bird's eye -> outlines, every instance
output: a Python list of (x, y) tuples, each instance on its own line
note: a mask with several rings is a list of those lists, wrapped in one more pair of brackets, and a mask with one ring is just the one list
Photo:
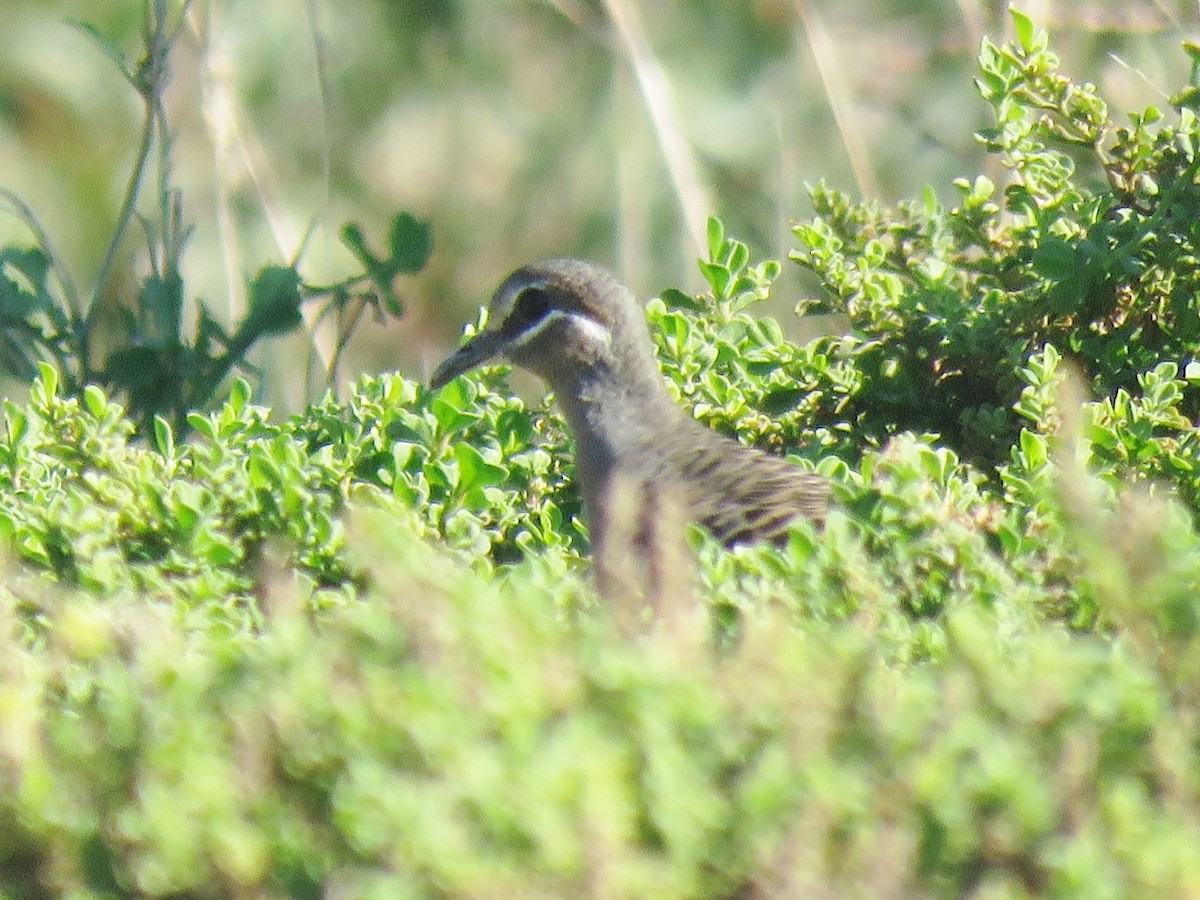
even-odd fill
[(526, 330), (540, 321), (552, 310), (553, 305), (547, 292), (537, 287), (527, 287), (518, 296), (513, 307), (504, 323), (503, 331), (508, 334), (514, 336)]

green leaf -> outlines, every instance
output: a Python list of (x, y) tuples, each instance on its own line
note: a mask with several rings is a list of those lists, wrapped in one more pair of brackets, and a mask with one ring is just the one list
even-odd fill
[(178, 348), (182, 342), (183, 282), (177, 273), (164, 278), (154, 274), (144, 282), (138, 296), (139, 320), (139, 337), (146, 345), (158, 349)]
[(15, 446), (20, 444), (28, 434), (30, 422), (28, 412), (9, 401), (6, 405), (6, 412), (5, 416), (8, 441), (10, 445)]
[(731, 276), (729, 270), (725, 267), (717, 263), (701, 262), (700, 268), (703, 275), (710, 286), (715, 297), (720, 300), (727, 299)]
[(1022, 429), (1019, 439), (1022, 453), (1026, 466), (1035, 469), (1045, 465), (1049, 457), (1046, 439), (1043, 435), (1037, 434), (1026, 429)]
[(691, 295), (676, 289), (667, 289), (660, 293), (659, 297), (669, 309), (685, 309), (691, 311), (700, 311), (704, 310), (704, 304)]
[(430, 409), (437, 421), (439, 432), (445, 434), (451, 434), (459, 432), (480, 419), (480, 412), (473, 406), (476, 389), (471, 378), (457, 378), (439, 390), (430, 404)]
[(86, 407), (93, 417), (100, 419), (104, 418), (107, 408), (107, 399), (101, 388), (95, 385), (89, 384), (84, 389), (83, 396), (84, 402)]
[(706, 228), (708, 260), (714, 262), (719, 262), (723, 253), (725, 238), (724, 224), (716, 216), (708, 217)]
[(186, 419), (191, 429), (198, 433), (203, 435), (210, 439), (216, 438), (217, 430), (215, 425), (209, 417), (198, 412), (191, 412), (187, 414)]
[(1200, 109), (1200, 87), (1196, 86), (1188, 86), (1170, 96), (1169, 102), (1172, 107), (1179, 110), (1186, 109), (1196, 110)]
[(392, 266), (396, 272), (413, 273), (421, 270), (426, 264), (432, 252), (432, 230), (428, 222), (423, 222), (407, 212), (402, 212), (392, 220), (389, 236), (389, 242)]
[(369, 271), (373, 270), (379, 266), (379, 260), (368, 248), (361, 228), (357, 223), (347, 222), (342, 225), (340, 233), (340, 238), (342, 242), (352, 253), (359, 262)]
[(1081, 269), (1079, 256), (1075, 247), (1066, 241), (1055, 237), (1047, 237), (1038, 245), (1033, 255), (1034, 268), (1044, 277), (1050, 280), (1059, 281), (1078, 275)]
[(244, 378), (238, 376), (231, 387), (227, 405), (235, 417), (241, 417), (248, 407), (252, 394), (251, 384)]
[(54, 398), (58, 394), (59, 380), (59, 375), (56, 369), (50, 364), (40, 360), (37, 365), (40, 375), (35, 388), (46, 399)]
[(303, 319), (300, 307), (303, 300), (301, 277), (294, 267), (268, 266), (260, 270), (251, 286), (248, 313), (239, 331), (251, 340), (259, 336), (284, 334), (294, 330), (302, 325)]
[(175, 449), (174, 436), (169, 422), (161, 416), (155, 415), (153, 419), (153, 423), (156, 445), (160, 453), (165, 457), (173, 457)]
[(0, 250), (0, 324), (24, 324), (32, 317), (51, 308), (54, 302), (47, 289), (46, 282), (49, 269), (49, 259), (41, 250), (10, 247)]
[(39, 248), (28, 248), (8, 247), (0, 251), (0, 269), (11, 267), (25, 278), (31, 291), (36, 294), (44, 294), (50, 266), (49, 257)]
[(797, 388), (778, 388), (764, 395), (758, 406), (763, 412), (773, 416), (779, 416), (795, 408), (807, 395), (807, 391)]
[(731, 273), (740, 273), (746, 266), (749, 261), (749, 249), (746, 244), (740, 241), (731, 241), (730, 246), (728, 268)]
[(1016, 36), (1023, 50), (1031, 53), (1035, 48), (1035, 28), (1031, 18), (1010, 5), (1009, 12), (1013, 23)]
[(454, 454), (458, 467), (458, 475), (457, 490), (464, 496), (480, 488), (500, 484), (508, 477), (508, 471), (505, 467), (489, 463), (478, 450), (469, 444), (462, 442), (456, 445)]

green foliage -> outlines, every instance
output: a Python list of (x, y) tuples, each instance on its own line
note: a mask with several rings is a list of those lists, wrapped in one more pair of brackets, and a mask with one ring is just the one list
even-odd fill
[[(827, 297), (802, 303), (845, 315), (850, 334), (795, 346), (777, 322), (751, 314), (780, 273), (711, 221), (704, 297), (669, 291), (649, 306), (651, 332), (672, 390), (708, 424), (828, 474), (838, 502), (822, 532), (799, 522), (783, 544), (725, 550), (694, 530), (695, 567), (670, 585), (681, 605), (630, 636), (619, 596), (598, 604), (587, 578), (567, 437), (549, 407), (516, 400), (497, 367), (431, 392), (400, 376), (369, 377), (287, 421), (272, 422), (240, 379), (221, 408), (188, 416), (189, 440), (161, 415), (146, 446), (125, 410), (96, 385), (69, 392), (54, 367), (42, 364), (28, 405), (6, 403), (0, 442), (0, 535), (10, 554), (0, 584), (0, 886), (9, 895), (748, 896), (1189, 896), (1200, 864), (1200, 612), (1200, 446), (1193, 423), (1200, 375), (1193, 324), (1191, 113), (1181, 109), (1173, 126), (1148, 112), (1115, 130), (1094, 91), (1062, 78), (1041, 34), (1017, 15), (1017, 46), (983, 46), (980, 85), (998, 120), (983, 138), (1014, 173), (1002, 193), (983, 179), (960, 182), (961, 206), (925, 201), (886, 211), (816, 187), (819, 218), (798, 228), (797, 261), (821, 275)], [(297, 277), (275, 268), (258, 288), (259, 328), (288, 328)], [(368, 271), (410, 264), (396, 242), (422, 250), (407, 221), (395, 226), (389, 264), (352, 236)], [(15, 252), (5, 259), (37, 297), (38, 262)]]
[[(981, 608), (961, 609), (945, 619), (939, 657), (920, 666), (899, 666), (878, 654), (873, 617), (859, 612), (853, 629), (784, 622), (767, 608), (749, 621), (740, 643), (718, 661), (667, 631), (630, 642), (596, 614), (573, 630), (556, 621), (553, 605), (576, 583), (535, 563), (506, 581), (474, 574), (452, 555), (433, 549), (415, 516), (397, 510), (356, 514), (350, 540), (376, 589), (366, 598), (313, 619), (300, 612), (295, 589), (268, 578), (260, 595), (268, 614), (255, 641), (232, 642), (218, 631), (184, 632), (142, 600), (36, 591), (14, 581), (0, 598), (7, 618), (37, 621), (40, 642), (4, 633), (0, 757), (9, 787), (0, 797), (0, 866), (7, 889), (35, 897), (84, 890), (130, 896), (224, 891), (316, 895), (335, 888), (355, 895), (726, 896), (748, 892), (847, 894), (882, 882), (915, 895), (960, 896), (982, 886), (1017, 894), (1178, 895), (1197, 864), (1196, 728), (1189, 656), (1130, 653), (1050, 629), (1017, 639)], [(1134, 604), (1124, 627), (1159, 633), (1158, 613)]]
[[(193, 301), (196, 322), (190, 329), (185, 316), (188, 300), (182, 274), (183, 255), (192, 229), (185, 224), (182, 193), (172, 184), (171, 155), (174, 134), (162, 103), (169, 76), (169, 58), (181, 22), (171, 23), (165, 0), (145, 3), (144, 57), (134, 66), (115, 45), (86, 24), (79, 25), (111, 59), (145, 104), (143, 136), (120, 215), (90, 297), (85, 300), (31, 209), (15, 193), (0, 190), (0, 195), (39, 240), (37, 248), (0, 247), (0, 371), (25, 382), (36, 376), (38, 362), (52, 362), (62, 375), (65, 391), (77, 395), (89, 384), (99, 384), (123, 396), (144, 435), (158, 416), (166, 417), (177, 431), (186, 431), (189, 411), (211, 407), (232, 372), (253, 373), (248, 354), (263, 339), (293, 332), (304, 326), (302, 306), (323, 300), (316, 318), (352, 311), (348, 329), (338, 337), (343, 347), (366, 304), (398, 317), (404, 309), (392, 286), (397, 275), (420, 271), (431, 252), (431, 228), (406, 212), (393, 220), (387, 257), (378, 258), (368, 251), (360, 228), (352, 223), (343, 226), (343, 240), (363, 265), (363, 272), (331, 285), (306, 284), (295, 263), (263, 266), (250, 283), (246, 311), (230, 331), (198, 300)], [(110, 283), (135, 218), (145, 231), (149, 269), (133, 298), (113, 298)], [(153, 157), (158, 156), (153, 215), (137, 213)], [(108, 348), (99, 359), (98, 344)]]
[(807, 399), (818, 386), (811, 372), (820, 362), (812, 357), (813, 349), (788, 343), (780, 324), (771, 319), (751, 316), (747, 308), (768, 297), (770, 286), (781, 270), (773, 260), (751, 265), (747, 245), (725, 237), (721, 223), (713, 218), (708, 225), (710, 259), (701, 263), (701, 270), (711, 285), (711, 294), (695, 299), (676, 291), (668, 291), (648, 305), (648, 317), (663, 367), (671, 376), (670, 388), (691, 407), (697, 418), (744, 441), (778, 451), (802, 449), (806, 443), (815, 447), (824, 434), (814, 435), (809, 428), (813, 413)]
[[(1029, 355), (1049, 343), (1080, 365), (1098, 396), (1135, 387), (1140, 374), (1162, 361), (1189, 362), (1200, 340), (1200, 320), (1194, 299), (1200, 287), (1194, 262), (1198, 250), (1196, 116), (1181, 107), (1173, 122), (1155, 107), (1131, 116), (1128, 127), (1116, 124), (1092, 86), (1075, 84), (1061, 74), (1044, 37), (1023, 27), (1020, 45), (1000, 47), (984, 41), (978, 87), (994, 113), (995, 125), (978, 136), (1011, 175), (1002, 192), (986, 177), (958, 180), (959, 204), (947, 209), (931, 195), (889, 211), (873, 203), (857, 203), (819, 183), (812, 191), (818, 217), (795, 228), (800, 245), (792, 258), (818, 275), (828, 295), (801, 303), (801, 310), (835, 311), (849, 317), (853, 335), (826, 343), (852, 359), (862, 379), (849, 385), (843, 372), (817, 373), (826, 402), (817, 404), (818, 421), (852, 422), (856, 434), (881, 438), (902, 429), (933, 432), (973, 460), (992, 465), (1004, 462), (1022, 424), (1013, 409), (1023, 386), (1018, 373)], [(1200, 396), (1189, 386), (1183, 391), (1183, 413), (1195, 417)]]
[(156, 418), (154, 449), (134, 443), (134, 428), (124, 411), (93, 385), (80, 397), (62, 396), (55, 371), (45, 365), (26, 408), (7, 402), (0, 456), (0, 536), (23, 560), (87, 591), (158, 596), (187, 620), (198, 606), (204, 620), (243, 632), (261, 624), (253, 583), (273, 540), (286, 547), (315, 604), (342, 603), (357, 595), (355, 572), (346, 558), (340, 511), (349, 497), (397, 508), (420, 510), (424, 531), (482, 561), (513, 561), (534, 546), (574, 555), (571, 523), (579, 504), (564, 475), (564, 447), (531, 442), (540, 414), (531, 415), (517, 399), (467, 382), (435, 396), (397, 375), (362, 379), (345, 404), (328, 397), (303, 415), (281, 424), (269, 423), (266, 410), (249, 403), (249, 384), (236, 381), (230, 400), (213, 413), (190, 415), (191, 440), (179, 443), (169, 422)]

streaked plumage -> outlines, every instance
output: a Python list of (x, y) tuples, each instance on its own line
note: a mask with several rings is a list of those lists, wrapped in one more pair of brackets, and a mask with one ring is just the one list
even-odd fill
[[(697, 421), (670, 399), (658, 366), (641, 307), (632, 293), (604, 268), (581, 260), (557, 259), (519, 268), (500, 285), (490, 303), (488, 326), (437, 367), (430, 384), (435, 388), (493, 357), (504, 357), (542, 377), (552, 388), (576, 440), (577, 476), (595, 546), (602, 546), (613, 511), (610, 506), (616, 484), (647, 502), (674, 502), (689, 519), (700, 523), (725, 545), (779, 538), (798, 515), (820, 522), (828, 504), (828, 485), (824, 478), (714, 432)], [(639, 509), (639, 534), (648, 527), (641, 518), (655, 513)]]

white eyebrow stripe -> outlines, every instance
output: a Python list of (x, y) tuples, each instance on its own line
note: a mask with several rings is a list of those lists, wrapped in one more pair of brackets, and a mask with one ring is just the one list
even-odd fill
[(549, 326), (551, 322), (561, 319), (571, 319), (579, 330), (585, 333), (590, 339), (605, 345), (611, 345), (611, 334), (605, 326), (584, 314), (565, 312), (559, 309), (553, 309), (540, 319), (536, 324), (513, 337), (510, 341), (510, 346), (522, 346), (534, 338)]

